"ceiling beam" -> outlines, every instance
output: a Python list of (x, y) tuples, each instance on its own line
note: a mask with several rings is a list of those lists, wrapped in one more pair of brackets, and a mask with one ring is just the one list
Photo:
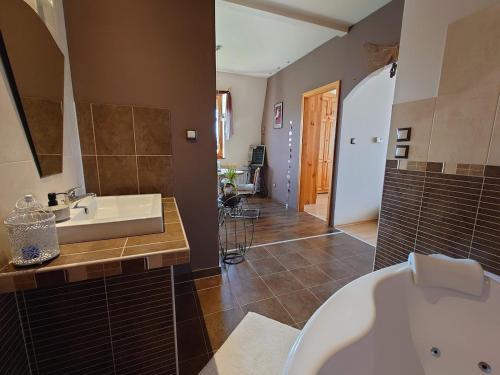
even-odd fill
[(305, 11), (299, 10), (295, 8), (271, 3), (258, 0), (223, 0), (226, 2), (231, 3), (250, 8), (281, 16), (284, 17), (297, 20), (308, 23), (347, 33), (349, 30), (350, 25), (344, 22)]

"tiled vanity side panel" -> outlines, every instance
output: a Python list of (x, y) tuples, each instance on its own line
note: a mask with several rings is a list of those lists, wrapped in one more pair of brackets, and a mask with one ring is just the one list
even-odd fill
[(375, 270), (407, 260), (408, 253), (414, 250), (420, 207), (422, 199), (424, 180), (424, 172), (400, 170), (394, 168), (388, 167), (385, 173), (384, 187), (379, 222), (377, 246), (377, 254), (375, 262)]
[(111, 333), (115, 363), (116, 374), (128, 374), (132, 373), (143, 374), (176, 374), (176, 367), (174, 321), (170, 268), (163, 268), (157, 270), (138, 273), (134, 275), (121, 275), (106, 279)]
[(150, 373), (170, 375), (176, 373), (176, 363), (171, 274), (170, 267), (147, 271), (144, 267), (144, 258), (127, 262), (123, 275), (105, 277), (89, 281), (64, 284), (17, 293), (20, 304), (19, 308), (27, 343), (33, 374), (49, 374), (53, 373), (76, 374), (146, 374)]
[(19, 375), (25, 375), (30, 374), (27, 355), (17, 306), (15, 294), (10, 293), (0, 294), (0, 374)]
[(78, 373), (95, 374), (113, 374), (114, 370), (104, 279), (97, 280), (39, 289), (20, 293), (25, 303), (20, 308), (22, 314), (28, 318), (23, 320), (24, 330), (29, 338), (32, 366), (34, 374), (48, 374), (55, 373), (74, 374)]

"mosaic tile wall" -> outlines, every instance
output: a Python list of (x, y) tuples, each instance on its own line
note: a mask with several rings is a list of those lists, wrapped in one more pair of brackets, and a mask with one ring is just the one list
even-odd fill
[(0, 374), (161, 374), (168, 375), (177, 373), (173, 301), (170, 267), (145, 271), (143, 259), (129, 265), (127, 271), (120, 275), (67, 284), (61, 283), (54, 285), (17, 293), (0, 294), (1, 309), (0, 322)]
[(454, 257), (469, 258), (479, 261), (487, 271), (500, 274), (500, 167), (490, 166), (456, 164), (452, 166), (441, 163), (410, 162), (404, 163), (388, 159), (386, 167), (384, 187), (380, 217), (377, 248), (375, 263), (375, 270), (407, 260), (408, 253), (413, 251), (424, 254), (439, 253)]
[(21, 375), (30, 374), (30, 371), (27, 358), (27, 354), (24, 342), (17, 305), (16, 298), (12, 292), (8, 294), (0, 294), (0, 374)]

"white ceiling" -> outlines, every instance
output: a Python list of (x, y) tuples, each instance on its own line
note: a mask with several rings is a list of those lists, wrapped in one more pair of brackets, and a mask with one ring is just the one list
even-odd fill
[[(333, 37), (345, 35), (344, 32), (248, 7), (227, 2), (223, 0), (215, 0), (216, 8), (216, 44), (223, 46), (217, 53), (217, 71), (267, 77), (277, 72), (310, 52)], [(306, 15), (334, 21), (340, 21), (353, 25), (391, 0), (261, 0), (259, 2)]]

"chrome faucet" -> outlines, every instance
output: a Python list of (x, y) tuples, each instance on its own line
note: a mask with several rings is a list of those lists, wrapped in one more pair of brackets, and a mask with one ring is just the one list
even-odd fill
[(94, 193), (88, 193), (81, 195), (77, 195), (78, 190), (81, 190), (82, 188), (81, 186), (77, 186), (72, 188), (71, 188), (66, 191), (63, 193), (66, 197), (68, 205), (69, 204), (76, 203), (78, 203), (73, 206), (73, 208), (80, 208), (82, 207), (77, 207), (79, 201), (87, 197), (94, 197), (97, 195)]
[(72, 188), (71, 188), (64, 192), (63, 194), (65, 194), (69, 203), (72, 203), (78, 200), (77, 191), (81, 189), (81, 186), (77, 186)]

